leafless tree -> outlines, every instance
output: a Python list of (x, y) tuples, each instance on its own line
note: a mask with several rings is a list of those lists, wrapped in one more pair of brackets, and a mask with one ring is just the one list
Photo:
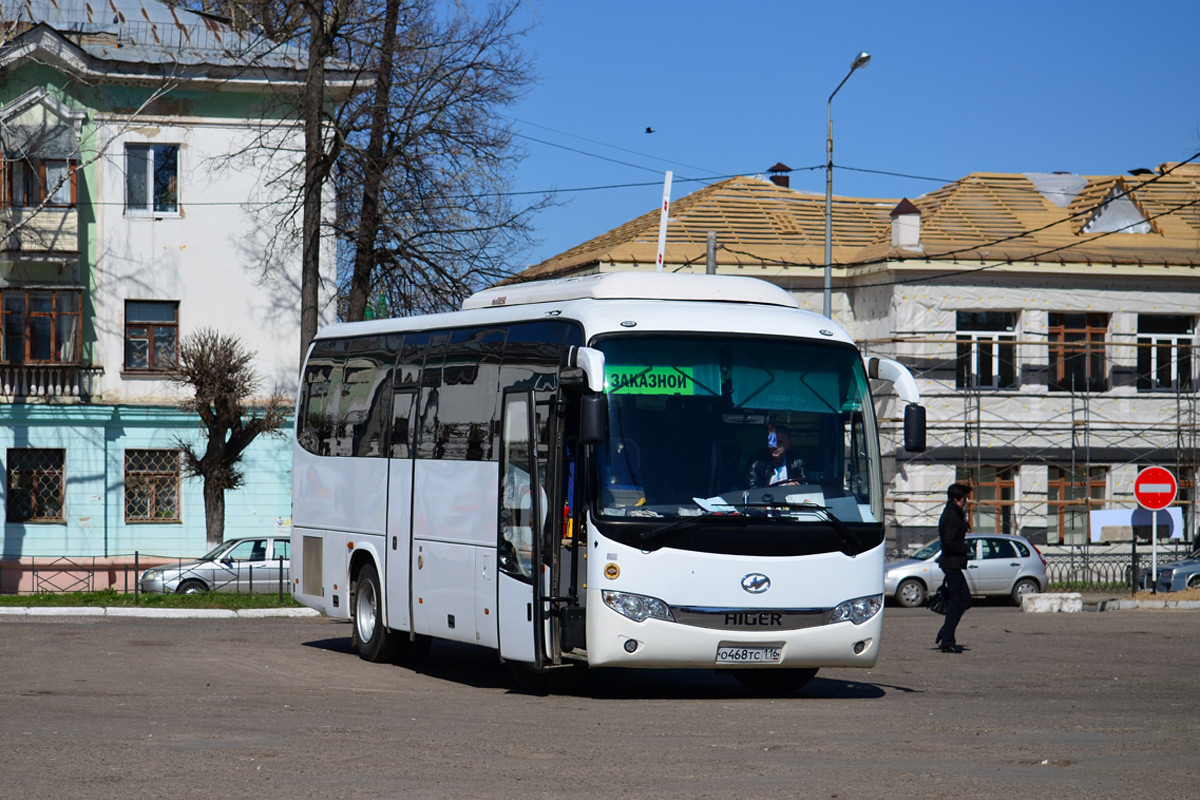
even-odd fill
[(258, 436), (283, 437), (287, 406), (284, 395), (277, 389), (258, 405), (252, 405), (260, 387), (260, 381), (252, 366), (255, 353), (247, 349), (236, 336), (223, 334), (214, 328), (201, 328), (183, 338), (179, 346), (177, 371), (173, 382), (191, 394), (179, 404), (183, 410), (197, 413), (203, 433), (203, 453), (193, 443), (179, 436), (176, 441), (183, 454), (184, 470), (187, 476), (202, 479), (208, 546), (213, 549), (224, 540), (225, 510), (225, 491), (241, 487), (244, 476), (238, 466), (246, 449)]
[(531, 80), (531, 66), (518, 45), (526, 30), (515, 24), (520, 0), (501, 0), (474, 17), (457, 4), (449, 14), (437, 0), (385, 0), (380, 46), (362, 55), (377, 73), (374, 96), (351, 98), (355, 104), (338, 172), (340, 209), (338, 233), (354, 258), (340, 279), (348, 320), (362, 319), (370, 298), (382, 295), (395, 315), (446, 309), (475, 289), (511, 273), (531, 244), (531, 217), (551, 200), (544, 197), (516, 207), (507, 195), (509, 172), (520, 156), (508, 122), (499, 112), (517, 99)]
[[(323, 233), (338, 237), (340, 307), (348, 320), (362, 319), (369, 302), (382, 294), (392, 315), (444, 309), (482, 285), (492, 282), (519, 268), (532, 243), (531, 217), (553, 199), (543, 196), (515, 205), (508, 190), (511, 171), (523, 155), (515, 145), (510, 122), (499, 112), (518, 98), (531, 81), (531, 66), (519, 46), (525, 31), (517, 22), (522, 0), (498, 0), (475, 12), (468, 4), (443, 0), (190, 0), (188, 4), (224, 15), (280, 41), (289, 40), (309, 48), (309, 81), (299, 102), (305, 129), (304, 177), (296, 179), (296, 194), (302, 198), (300, 237), (302, 244), (301, 351), (305, 350), (317, 327), (317, 255)], [(321, 69), (335, 62), (341, 70), (351, 65), (375, 77), (372, 88), (333, 98), (322, 90)], [(318, 226), (321, 191), (333, 179), (338, 210), (332, 231)]]

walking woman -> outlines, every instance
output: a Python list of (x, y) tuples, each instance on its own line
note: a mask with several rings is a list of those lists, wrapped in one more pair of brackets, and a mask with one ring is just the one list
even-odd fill
[(945, 575), (944, 585), (947, 597), (946, 612), (943, 625), (937, 634), (935, 642), (943, 653), (960, 653), (964, 650), (956, 641), (956, 628), (962, 616), (971, 604), (971, 597), (965, 576), (968, 559), (968, 549), (965, 543), (966, 534), (970, 531), (970, 523), (966, 511), (966, 506), (971, 494), (970, 486), (954, 482), (947, 489), (948, 500), (940, 518), (938, 527), (941, 546), (941, 554), (938, 561)]

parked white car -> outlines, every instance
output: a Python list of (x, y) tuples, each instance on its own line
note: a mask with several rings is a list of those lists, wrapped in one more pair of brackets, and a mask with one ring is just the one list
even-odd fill
[[(1022, 536), (998, 534), (973, 534), (966, 536), (969, 558), (965, 574), (972, 596), (1009, 596), (1019, 605), (1022, 595), (1046, 591), (1048, 584), (1045, 559), (1036, 547)], [(944, 574), (937, 562), (941, 550), (940, 541), (936, 540), (919, 549), (912, 557), (885, 564), (885, 593), (903, 607), (916, 607), (924, 604), (928, 596), (944, 581)]]

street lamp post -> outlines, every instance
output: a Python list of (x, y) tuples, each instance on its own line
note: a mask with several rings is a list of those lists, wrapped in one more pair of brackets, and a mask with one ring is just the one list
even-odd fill
[(865, 52), (861, 52), (854, 58), (849, 71), (829, 97), (827, 105), (827, 148), (826, 171), (825, 220), (825, 252), (823, 313), (825, 317), (832, 319), (831, 299), (832, 285), (832, 216), (831, 212), (832, 196), (832, 162), (833, 145), (831, 107), (833, 98), (855, 71), (869, 63), (871, 56)]

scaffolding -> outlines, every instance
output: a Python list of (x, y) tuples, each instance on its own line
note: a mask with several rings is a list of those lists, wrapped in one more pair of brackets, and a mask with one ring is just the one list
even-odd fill
[[(889, 537), (899, 552), (936, 535), (936, 521), (945, 502), (945, 485), (964, 476), (978, 476), (991, 467), (1010, 469), (1019, 476), (1010, 500), (997, 488), (994, 497), (976, 498), (976, 504), (1012, 505), (1007, 513), (995, 508), (989, 520), (1009, 520), (1011, 530), (1064, 555), (1080, 548), (1097, 552), (1127, 552), (1131, 541), (1091, 544), (1088, 521), (1093, 510), (1136, 508), (1132, 487), (1137, 471), (1151, 463), (1170, 468), (1177, 477), (1184, 524), (1183, 539), (1159, 544), (1177, 554), (1197, 540), (1197, 446), (1200, 441), (1200, 404), (1194, 379), (1176, 380), (1172, 391), (1138, 389), (1138, 374), (1106, 351), (1106, 370), (1124, 371), (1125, 385), (1108, 385), (1101, 391), (1072, 384), (1069, 391), (1059, 392), (1029, 380), (1003, 389), (980, 386), (977, 380), (960, 387), (955, 368), (958, 353), (945, 357), (962, 340), (957, 334), (913, 333), (864, 342), (865, 350), (884, 352), (913, 366), (928, 413), (928, 448), (925, 454), (902, 453), (902, 418), (885, 403), (880, 425), (885, 443), (890, 440), (896, 466), (890, 480)], [(1044, 337), (1013, 341), (1026, 355), (1047, 350)], [(1151, 345), (1108, 341), (1105, 345), (1133, 349)], [(1103, 468), (1103, 484), (1092, 486), (1094, 471)], [(1047, 474), (1054, 469), (1059, 476), (1052, 492)], [(1068, 522), (1064, 527), (1051, 518), (1052, 512)], [(1030, 360), (1035, 368), (1046, 368), (1045, 361)], [(1180, 351), (1191, 360), (1190, 347)]]

